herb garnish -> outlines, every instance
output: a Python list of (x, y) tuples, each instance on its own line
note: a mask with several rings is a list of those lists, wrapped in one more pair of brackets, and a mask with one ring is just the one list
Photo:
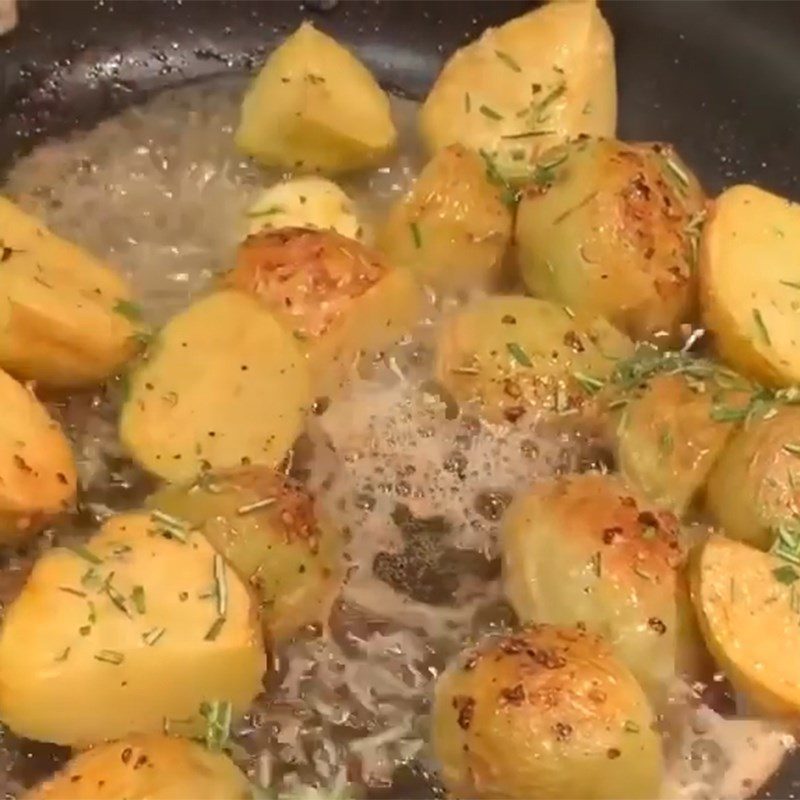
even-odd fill
[(420, 249), (422, 245), (422, 239), (421, 234), (418, 223), (415, 221), (409, 224), (409, 225), (414, 243), (416, 249)]
[(483, 104), (479, 106), (479, 111), (485, 116), (495, 121), (503, 120), (503, 116), (496, 111), (490, 107)]
[(97, 565), (102, 564), (103, 560), (87, 549), (84, 545), (78, 544), (66, 545), (66, 548), (72, 551), (76, 555), (92, 564)]
[[(783, 450), (788, 453), (795, 456), (800, 456), (800, 444), (794, 443), (787, 443), (782, 446)], [(790, 473), (790, 483), (792, 481)]]
[(513, 140), (530, 138), (551, 135), (558, 133), (554, 130), (528, 130), (521, 133), (501, 135), (500, 139)]
[(761, 336), (764, 341), (768, 346), (772, 344), (769, 332), (764, 321), (760, 311), (758, 308), (753, 308), (752, 311), (753, 318)]
[(240, 506), (236, 510), (237, 515), (243, 516), (273, 505), (277, 502), (277, 498), (273, 497), (269, 497)]
[(800, 566), (800, 520), (785, 520), (777, 525), (776, 530), (776, 538), (770, 550), (770, 552), (788, 562)]
[(464, 99), (464, 107), (466, 113), (470, 113), (471, 109), (471, 98), (469, 92), (465, 92)]
[(672, 452), (674, 445), (672, 434), (668, 426), (665, 425), (662, 430), (659, 440), (659, 450), (663, 455), (667, 455)]
[(154, 627), (147, 631), (142, 635), (142, 639), (147, 646), (152, 646), (156, 644), (164, 634), (166, 630), (164, 627)]
[(788, 287), (796, 289), (800, 289), (800, 282), (796, 282), (783, 280), (780, 280), (779, 283)]
[(139, 321), (142, 317), (142, 310), (137, 304), (131, 301), (123, 299), (118, 299), (113, 308), (114, 312), (123, 316), (132, 321)]
[(66, 661), (71, 651), (71, 647), (67, 646), (64, 651), (55, 658), (55, 662), (62, 662)]
[(772, 570), (773, 577), (781, 584), (789, 586), (799, 579), (800, 577), (793, 567), (789, 565), (786, 565), (779, 567)]
[(553, 102), (563, 95), (566, 90), (566, 83), (562, 82), (547, 94), (538, 104), (535, 108), (537, 115), (537, 121), (541, 122), (545, 121), (544, 112)]
[(213, 569), (215, 585), (215, 594), (217, 602), (217, 609), (219, 616), (224, 617), (227, 611), (227, 604), (228, 594), (226, 578), (226, 567), (225, 562), (221, 555), (217, 553), (214, 557)]
[(145, 590), (141, 585), (137, 585), (132, 588), (131, 600), (137, 612), (142, 615), (146, 613), (146, 607)]
[(226, 620), (226, 618), (222, 616), (217, 616), (208, 631), (204, 636), (204, 641), (213, 641), (217, 638)]
[(506, 345), (507, 350), (514, 360), (521, 365), (527, 367), (532, 367), (533, 363), (528, 355), (518, 342), (508, 342)]
[(210, 750), (221, 750), (227, 743), (230, 736), (230, 728), (232, 720), (232, 705), (230, 701), (213, 700), (209, 702), (203, 702), (200, 706), (200, 715), (206, 720), (205, 745)]
[(114, 665), (120, 665), (124, 660), (124, 654), (118, 651), (103, 649), (94, 655), (95, 660), (96, 660)]
[(486, 176), (489, 181), (501, 189), (501, 198), (503, 203), (508, 206), (513, 208), (516, 204), (519, 198), (519, 194), (508, 182), (504, 177), (498, 168), (492, 156), (485, 150), (481, 148), (478, 152), (484, 160), (486, 167)]
[(599, 391), (604, 387), (605, 383), (603, 380), (590, 376), (578, 371), (574, 371), (572, 375), (579, 383), (586, 392), (590, 394), (594, 394)]
[(73, 595), (80, 598), (86, 598), (86, 593), (82, 591), (70, 587), (62, 586), (58, 586), (59, 590), (66, 593)]
[(251, 217), (256, 217), (267, 216), (281, 213), (285, 210), (282, 206), (274, 205), (262, 210), (256, 209), (252, 209), (246, 212), (246, 216)]
[(508, 54), (504, 52), (499, 50), (495, 50), (495, 55), (507, 66), (514, 71), (518, 73), (522, 71), (520, 65)]
[(103, 587), (103, 589), (109, 598), (114, 606), (129, 618), (132, 616), (130, 611), (128, 608), (124, 595), (115, 588), (111, 583), (111, 578), (113, 574), (112, 572)]
[(185, 543), (187, 540), (191, 527), (188, 522), (159, 510), (153, 510), (150, 516), (152, 521), (156, 522), (158, 526), (158, 532), (165, 536), (173, 538)]

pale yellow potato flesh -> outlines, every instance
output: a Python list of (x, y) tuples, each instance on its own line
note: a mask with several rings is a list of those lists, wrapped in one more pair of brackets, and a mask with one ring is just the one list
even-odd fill
[(303, 171), (342, 172), (372, 165), (395, 147), (397, 134), (391, 117), (389, 99), (370, 72), (350, 51), (308, 22), (304, 23), (272, 52), (246, 94), (235, 139), (237, 148), (266, 166), (278, 166)]
[(159, 334), (146, 359), (130, 376), (128, 397), (123, 406), (120, 422), (120, 440), (137, 462), (150, 471), (170, 481), (188, 481), (203, 471), (236, 467), (247, 463), (277, 466), (299, 435), (310, 400), (308, 369), (292, 335), (254, 299), (240, 292), (226, 290), (206, 296), (169, 321)]
[(7, 199), (0, 197), (0, 366), (21, 379), (30, 379), (49, 386), (64, 388), (78, 387), (97, 383), (116, 371), (139, 350), (136, 335), (142, 328), (125, 309), (130, 308), (131, 291), (126, 281), (111, 268), (76, 245), (55, 235), (36, 218), (28, 214)]
[[(38, 740), (79, 747), (133, 734), (161, 732), (165, 726), (190, 736), (206, 730), (200, 711), (202, 702), (224, 701), (232, 703), (234, 717), (243, 713), (260, 689), (266, 661), (256, 606), (246, 586), (199, 532), (185, 531), (186, 542), (165, 536), (168, 528), (145, 512), (112, 517), (80, 552), (56, 546), (39, 557), (19, 597), (7, 609), (0, 634), (0, 719), (16, 734)], [(225, 596), (221, 612), (216, 594)]]
[(349, 381), (361, 356), (373, 356), (393, 344), (409, 331), (422, 312), (422, 290), (411, 271), (390, 265), (380, 252), (331, 230), (323, 231), (304, 228), (284, 228), (251, 236), (239, 247), (236, 266), (225, 278), (225, 284), (255, 297), (283, 323), (305, 355), (311, 374), (311, 387), (315, 397), (334, 395)]
[(437, 682), (433, 720), (433, 744), (446, 788), (456, 797), (570, 800), (585, 798), (616, 800), (639, 798), (650, 800), (658, 796), (663, 767), (659, 736), (653, 729), (654, 717), (646, 697), (630, 671), (616, 659), (601, 638), (576, 629), (539, 625), (498, 637), (487, 637), (475, 648), (465, 651)]
[(800, 713), (800, 605), (797, 596), (800, 592), (800, 569), (773, 555), (761, 552), (745, 544), (716, 535), (707, 542), (693, 560), (691, 575), (692, 597), (702, 631), (709, 649), (720, 667), (737, 690), (745, 694), (755, 710), (769, 716), (798, 718)]
[(781, 525), (797, 526), (800, 520), (800, 408), (785, 406), (776, 409), (776, 413), (752, 418), (733, 435), (717, 460), (709, 477), (706, 495), (707, 508), (716, 522), (729, 537), (752, 545), (761, 549), (768, 549), (775, 539), (776, 532)]
[(129, 736), (119, 741), (100, 745), (76, 755), (54, 776), (42, 782), (24, 794), (21, 800), (160, 800), (250, 800), (254, 789), (244, 775), (224, 753), (212, 751), (193, 741), (160, 735)]
[(50, 520), (71, 507), (75, 496), (77, 481), (76, 467), (70, 444), (60, 427), (30, 390), (0, 370), (0, 487), (0, 544), (16, 544), (33, 535)]
[(594, 2), (552, 2), (483, 33), (480, 38), (457, 50), (447, 61), (420, 110), (419, 125), (423, 141), (430, 153), (457, 142), (476, 151), (483, 150), (507, 179), (522, 179), (529, 174), (537, 155), (545, 149), (582, 134), (607, 137), (615, 135), (617, 119), (617, 101), (613, 35)]
[(702, 235), (700, 249), (700, 297), (704, 325), (713, 332), (716, 350), (725, 361), (748, 377), (776, 386), (788, 385), (800, 382), (800, 326), (797, 321), (800, 310), (800, 205), (751, 185), (739, 185), (727, 189), (714, 201)]
[(488, 179), (485, 163), (481, 157), (459, 145), (454, 145), (437, 152), (423, 169), (408, 194), (396, 202), (389, 213), (378, 240), (378, 245), (393, 265), (411, 268), (423, 283), (444, 291), (475, 288), (488, 288), (497, 283), (511, 234), (512, 213), (505, 202), (500, 188)]
[(573, 314), (569, 308), (547, 301), (528, 297), (497, 295), (475, 301), (444, 320), (439, 332), (436, 348), (436, 375), (439, 382), (461, 403), (476, 403), (482, 415), (491, 421), (515, 421), (523, 417), (571, 414), (585, 405), (592, 395), (586, 384), (586, 378), (602, 381), (610, 375), (617, 361), (633, 354), (633, 343), (603, 319)]
[(330, 608), (343, 576), (343, 534), (319, 511), (312, 498), (302, 487), (279, 473), (263, 468), (253, 467), (205, 477), (200, 484), (189, 487), (166, 487), (148, 499), (148, 506), (185, 520), (198, 528), (255, 592), (259, 599), (260, 614), (265, 631), (271, 640), (284, 640), (303, 627), (314, 623), (327, 624)]
[(704, 664), (703, 646), (693, 620), (683, 568), (686, 554), (682, 544), (678, 522), (672, 514), (641, 502), (616, 475), (588, 473), (543, 480), (515, 499), (503, 519), (502, 536), (504, 590), (522, 622), (538, 621), (563, 625), (584, 624), (588, 630), (605, 637), (619, 659), (628, 666), (656, 704), (663, 702), (676, 675), (696, 679)]

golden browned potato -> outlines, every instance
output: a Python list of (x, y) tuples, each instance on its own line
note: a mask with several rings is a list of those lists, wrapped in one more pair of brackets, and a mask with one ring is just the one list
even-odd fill
[(394, 343), (410, 328), (420, 312), (422, 298), (419, 286), (409, 270), (391, 268), (381, 255), (362, 244), (332, 231), (286, 228), (249, 237), (240, 247), (236, 267), (227, 277), (226, 284), (255, 296), (281, 319), (306, 354), (311, 371), (313, 392), (317, 396), (332, 393), (346, 380), (361, 354), (378, 352)]
[(800, 205), (753, 186), (742, 185), (727, 189), (714, 202), (703, 230), (700, 249), (700, 297), (704, 323), (713, 333), (717, 351), (726, 361), (749, 377), (774, 385), (788, 385), (800, 382), (800, 342), (796, 322), (800, 306)]
[(128, 284), (115, 271), (77, 246), (53, 234), (36, 218), (24, 212), (7, 199), (0, 197), (0, 366), (21, 379), (31, 379), (53, 387), (76, 387), (99, 382), (119, 369), (139, 348), (137, 336), (142, 330)]
[(348, 50), (308, 22), (304, 23), (271, 54), (250, 87), (243, 103), (240, 123), (235, 135), (238, 148), (266, 166), (277, 166), (306, 171), (341, 172), (371, 165), (394, 148), (397, 136), (391, 117), (389, 100), (367, 68)]
[(0, 511), (0, 543), (15, 543), (36, 533), (50, 520), (70, 507), (75, 495), (77, 480), (76, 469), (70, 445), (59, 425), (53, 420), (31, 391), (0, 370)]
[(438, 380), (460, 402), (476, 402), (486, 419), (515, 421), (526, 414), (555, 414), (574, 413), (611, 373), (617, 360), (633, 354), (633, 343), (603, 319), (575, 315), (567, 308), (548, 301), (520, 296), (493, 296), (478, 301), (458, 311), (442, 324), (436, 348), (436, 372)]
[(695, 255), (699, 224), (704, 207), (704, 195), (696, 179), (668, 144), (628, 144), (613, 140), (579, 140), (541, 157), (540, 162), (553, 164), (545, 185), (531, 185), (524, 193), (519, 206), (516, 227), (519, 267), (525, 283), (534, 294), (569, 305), (573, 310), (604, 316), (633, 338), (666, 343), (676, 338), (681, 323), (691, 321), (696, 301)]
[[(800, 583), (800, 568), (775, 555), (767, 554), (722, 536), (711, 537), (693, 560), (691, 574), (692, 596), (702, 631), (710, 651), (736, 689), (746, 695), (755, 710), (771, 716), (788, 716), (796, 719), (800, 713), (800, 684), (796, 678), (800, 669)], [(800, 543), (795, 541), (795, 551)]]
[(543, 480), (515, 500), (505, 515), (501, 532), (505, 590), (520, 619), (567, 625), (584, 624), (589, 630), (603, 635), (656, 702), (664, 699), (669, 684), (677, 674), (693, 676), (703, 664), (703, 646), (694, 625), (686, 584), (682, 572), (685, 555), (676, 518), (670, 513), (641, 503), (618, 477), (609, 474), (588, 473)]
[(538, 152), (579, 135), (614, 136), (616, 127), (617, 105), (613, 35), (594, 2), (554, 2), (484, 32), (479, 39), (456, 51), (448, 60), (425, 101), (419, 117), (420, 133), (430, 153), (457, 142), (476, 151), (483, 150), (505, 177), (514, 180), (529, 174)]
[(710, 472), (735, 427), (737, 414), (724, 413), (729, 409), (736, 411), (742, 409), (748, 397), (745, 382), (735, 375), (698, 364), (698, 371), (707, 377), (698, 377), (690, 371), (657, 375), (642, 385), (628, 392), (617, 425), (616, 450), (617, 464), (624, 478), (654, 503), (679, 515), (684, 515), (705, 485)]
[(188, 481), (205, 470), (230, 468), (251, 463), (275, 466), (280, 463), (300, 432), (311, 399), (307, 366), (294, 338), (259, 302), (243, 293), (229, 290), (206, 296), (169, 321), (151, 347), (147, 358), (130, 376), (128, 396), (122, 409), (119, 436), (136, 461), (152, 472), (171, 481)]
[(424, 283), (443, 290), (452, 290), (491, 286), (496, 282), (511, 234), (512, 214), (499, 187), (487, 178), (486, 165), (481, 157), (459, 145), (453, 145), (438, 152), (424, 168), (408, 194), (393, 206), (379, 238), (379, 246), (393, 265), (411, 268)]
[(707, 496), (708, 509), (727, 535), (765, 550), (772, 544), (779, 529), (785, 526), (800, 526), (800, 407), (783, 406), (770, 413), (752, 418), (732, 437), (716, 462), (708, 479)]
[(168, 487), (156, 493), (149, 501), (150, 507), (185, 520), (202, 531), (211, 543), (255, 590), (259, 596), (262, 620), (266, 631), (272, 639), (283, 639), (307, 624), (326, 621), (332, 601), (342, 579), (342, 534), (324, 515), (320, 516), (312, 498), (303, 488), (281, 474), (265, 468), (253, 467), (206, 477), (198, 484), (191, 487)]
[(654, 719), (645, 695), (628, 669), (614, 658), (609, 647), (598, 637), (577, 629), (537, 625), (506, 636), (489, 638), (465, 653), (442, 676), (437, 683), (434, 713), (433, 742), (445, 785), (455, 797), (508, 798), (552, 800), (646, 798), (658, 797), (662, 770), (661, 744), (653, 729)]
[(250, 800), (254, 789), (243, 774), (225, 754), (210, 750), (192, 741), (160, 735), (126, 737), (121, 741), (100, 745), (73, 757), (57, 774), (41, 783), (23, 795), (24, 800), (161, 800)]
[(79, 747), (132, 734), (161, 732), (166, 725), (190, 736), (205, 731), (203, 703), (230, 703), (232, 716), (241, 715), (261, 688), (261, 676), (267, 667), (256, 605), (243, 582), (204, 538), (181, 520), (154, 513), (133, 513), (112, 517), (86, 545), (51, 549), (39, 558), (18, 598), (7, 609), (0, 634), (0, 719), (16, 734), (34, 739)]

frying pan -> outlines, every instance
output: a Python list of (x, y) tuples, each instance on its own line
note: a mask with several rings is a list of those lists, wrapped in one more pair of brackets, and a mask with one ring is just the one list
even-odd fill
[[(101, 119), (164, 88), (229, 72), (252, 70), (286, 33), (310, 15), (321, 28), (354, 47), (386, 87), (409, 97), (423, 97), (448, 53), (484, 30), (526, 10), (533, 4), (516, 0), (344, 2), (200, 2), (41, 0), (21, 3), (19, 28), (0, 40), (0, 174), (18, 156), (43, 139), (92, 126)], [(745, 179), (800, 201), (800, 150), (794, 137), (800, 129), (800, 3), (763, 1), (723, 2), (654, 0), (644, 3), (606, 3), (602, 8), (616, 36), (620, 100), (620, 136), (625, 139), (664, 140), (675, 143), (712, 193)], [(788, 760), (761, 793), (761, 797), (790, 798), (800, 793), (800, 758)], [(394, 788), (394, 795), (406, 797), (419, 790), (413, 781)], [(38, 746), (29, 744), (31, 755), (46, 755)]]

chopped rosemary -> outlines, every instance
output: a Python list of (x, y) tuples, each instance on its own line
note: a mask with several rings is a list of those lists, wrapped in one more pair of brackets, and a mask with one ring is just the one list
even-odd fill
[(230, 736), (230, 728), (232, 720), (232, 705), (230, 701), (214, 700), (200, 704), (200, 714), (206, 721), (205, 743), (208, 750), (221, 750), (227, 743)]
[(509, 207), (514, 207), (519, 199), (519, 194), (506, 180), (498, 168), (492, 156), (485, 150), (481, 148), (478, 152), (485, 162), (486, 168), (486, 176), (489, 181), (500, 189), (502, 202)]
[(164, 634), (166, 630), (164, 627), (154, 627), (147, 631), (142, 635), (142, 639), (147, 646), (152, 646), (156, 644)]
[(587, 205), (596, 197), (598, 193), (597, 191), (593, 191), (576, 204), (568, 208), (562, 212), (556, 217), (553, 220), (552, 224), (555, 225), (561, 223), (573, 213), (579, 210)]
[(500, 139), (509, 140), (516, 140), (557, 134), (556, 130), (528, 130), (521, 133), (501, 135)]
[(113, 605), (126, 616), (130, 618), (132, 616), (130, 611), (128, 608), (125, 597), (111, 584), (109, 575), (109, 580), (107, 580), (103, 588)]
[(755, 323), (765, 344), (771, 345), (771, 340), (769, 332), (759, 309), (753, 307), (752, 313)]
[(800, 444), (794, 443), (785, 443), (782, 448), (785, 452), (795, 456), (800, 456)]
[(96, 624), (97, 619), (97, 615), (95, 603), (92, 600), (88, 600), (88, 621), (90, 625)]
[(277, 502), (277, 498), (271, 497), (270, 498), (266, 498), (247, 504), (241, 506), (236, 509), (237, 515), (243, 516), (268, 507), (273, 505)]
[(474, 366), (461, 366), (459, 367), (452, 368), (449, 370), (452, 374), (469, 375), (476, 375), (480, 374), (480, 370)]
[(95, 660), (96, 660), (114, 665), (120, 665), (124, 660), (124, 654), (118, 651), (103, 649), (94, 655)]
[(67, 646), (54, 660), (57, 662), (63, 662), (67, 660), (71, 651), (71, 647)]
[(139, 614), (146, 614), (146, 601), (144, 588), (140, 585), (133, 586), (131, 597), (131, 600), (136, 610)]
[(282, 206), (274, 205), (264, 209), (252, 209), (246, 212), (246, 216), (251, 217), (256, 217), (267, 216), (281, 213), (285, 210)]
[(466, 114), (471, 112), (471, 98), (469, 92), (465, 92), (464, 99), (464, 106)]
[(213, 569), (215, 585), (215, 594), (217, 602), (217, 608), (219, 616), (224, 617), (227, 611), (227, 601), (228, 597), (226, 577), (226, 567), (225, 562), (220, 554), (215, 554), (214, 558)]
[(97, 565), (102, 564), (103, 560), (90, 551), (84, 546), (80, 544), (67, 545), (67, 549), (71, 550), (76, 555), (92, 564)]
[(796, 282), (784, 280), (781, 280), (778, 282), (785, 286), (796, 289), (800, 290), (800, 282)]
[(800, 576), (791, 565), (784, 565), (772, 570), (773, 577), (781, 584), (789, 586), (796, 582)]
[(662, 430), (659, 440), (659, 449), (662, 455), (667, 455), (672, 452), (674, 445), (672, 434), (668, 426), (665, 425)]
[(793, 564), (800, 566), (800, 521), (787, 520), (778, 524), (776, 530), (776, 537), (770, 551), (779, 557)]
[(713, 405), (710, 411), (710, 416), (713, 421), (720, 422), (734, 422), (744, 420), (748, 415), (748, 408), (737, 408), (720, 405)]
[(498, 121), (503, 120), (503, 116), (493, 109), (489, 107), (484, 104), (479, 106), (479, 111), (485, 116), (493, 120)]
[(88, 587), (93, 584), (96, 584), (99, 579), (99, 577), (96, 571), (93, 567), (90, 567), (82, 576), (80, 580), (82, 586)]
[(185, 543), (188, 539), (188, 535), (191, 529), (189, 523), (179, 518), (156, 509), (151, 512), (151, 520), (157, 523), (159, 533)]
[(589, 563), (596, 577), (600, 578), (602, 574), (602, 555), (600, 551), (597, 551), (591, 558)]
[(58, 587), (60, 591), (73, 595), (80, 598), (86, 598), (86, 593), (82, 591), (69, 587), (63, 586)]
[(409, 225), (414, 243), (416, 249), (420, 249), (422, 246), (422, 239), (421, 234), (418, 223), (416, 221), (409, 224)]
[(137, 321), (141, 319), (142, 315), (142, 310), (137, 304), (129, 300), (119, 299), (116, 302), (113, 308), (114, 312), (123, 316), (132, 321)]
[(685, 192), (685, 190), (689, 185), (689, 180), (688, 176), (681, 166), (669, 156), (663, 156), (665, 164), (670, 174), (676, 179), (681, 190)]
[(552, 90), (537, 104), (535, 109), (537, 113), (537, 121), (544, 121), (543, 116), (546, 109), (554, 102), (563, 95), (566, 90), (566, 83), (562, 82)]
[(627, 720), (624, 724), (624, 731), (632, 733), (636, 733), (640, 732), (640, 726), (632, 720)]
[(508, 54), (504, 52), (499, 50), (495, 50), (495, 55), (507, 66), (514, 71), (518, 73), (522, 71), (520, 65)]
[(510, 342), (506, 344), (507, 350), (514, 360), (521, 365), (527, 367), (532, 367), (533, 363), (528, 355), (522, 347), (516, 342)]
[(222, 616), (217, 616), (204, 637), (204, 641), (213, 641), (217, 638), (226, 620), (226, 618)]
[(571, 374), (588, 394), (594, 394), (600, 390), (605, 386), (605, 381), (585, 374), (581, 372), (575, 371)]

